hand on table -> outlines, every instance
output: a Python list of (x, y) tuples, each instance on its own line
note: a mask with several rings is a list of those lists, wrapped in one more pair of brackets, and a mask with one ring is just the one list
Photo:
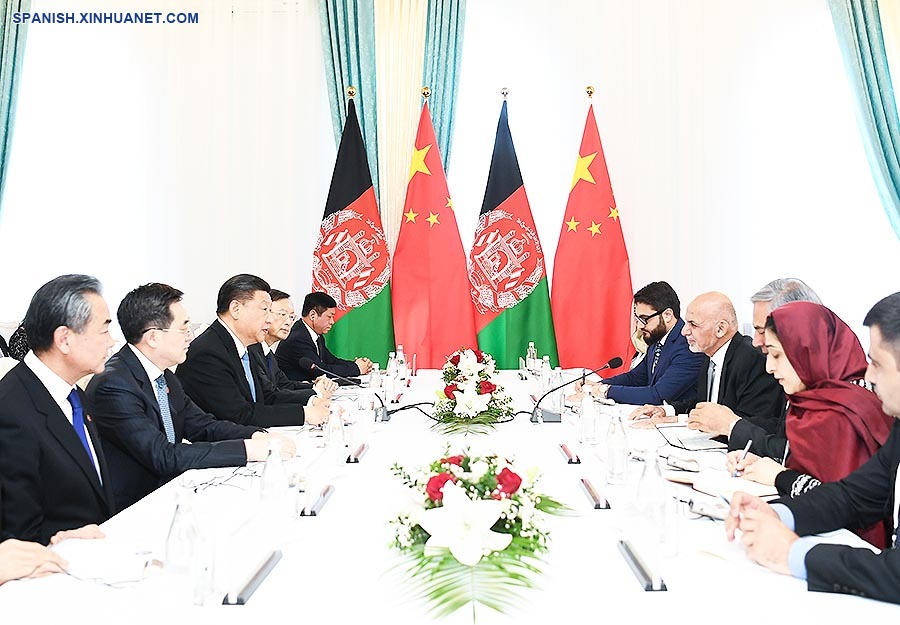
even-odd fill
[(8, 539), (0, 544), (0, 584), (14, 579), (42, 577), (54, 573), (67, 571), (68, 565), (67, 561), (46, 546), (37, 543)]
[(296, 453), (296, 444), (293, 439), (282, 434), (273, 432), (255, 432), (250, 440), (255, 444), (251, 446), (244, 445), (247, 449), (248, 460), (265, 460), (268, 454), (269, 442), (274, 441), (279, 442), (281, 455), (283, 459), (291, 459)]
[(64, 540), (71, 539), (101, 539), (106, 537), (97, 524), (89, 524), (76, 529), (58, 531), (50, 540), (51, 545), (55, 545)]
[(788, 557), (791, 546), (799, 537), (784, 525), (770, 505), (758, 498), (738, 491), (734, 496), (726, 523), (726, 534), (729, 540), (735, 540), (735, 530), (740, 529), (742, 533), (740, 540), (746, 546), (748, 557), (762, 566), (783, 574), (790, 574)]
[(329, 399), (339, 387), (338, 383), (330, 379), (327, 376), (323, 375), (316, 379), (313, 387), (319, 397), (326, 399)]
[(694, 409), (690, 411), (687, 424), (690, 429), (695, 429), (716, 435), (722, 435), (726, 436), (730, 435), (731, 425), (738, 417), (731, 409), (726, 406), (720, 404), (709, 402), (699, 402)]
[(371, 370), (372, 366), (372, 361), (367, 358), (356, 358), (355, 361), (360, 371), (360, 375), (365, 375)]
[(728, 453), (726, 461), (726, 470), (732, 474), (736, 471), (740, 476), (758, 483), (769, 485), (774, 485), (777, 475), (784, 470), (784, 467), (770, 458), (764, 458), (748, 452), (745, 458), (743, 450), (736, 450)]

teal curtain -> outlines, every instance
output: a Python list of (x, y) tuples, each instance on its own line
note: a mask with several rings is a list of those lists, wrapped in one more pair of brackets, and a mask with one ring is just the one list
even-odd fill
[(10, 150), (15, 114), (15, 107), (21, 74), (27, 27), (23, 24), (12, 24), (12, 14), (19, 12), (30, 12), (32, 0), (3, 0), (0, 4), (0, 24), (2, 24), (2, 37), (0, 37), (0, 203), (7, 177)]
[(355, 100), (360, 125), (364, 139), (369, 166), (376, 197), (379, 197), (377, 145), (375, 24), (374, 11), (374, 0), (319, 0), (319, 8), (326, 76), (335, 140), (335, 146), (339, 145), (344, 123), (346, 118), (347, 88), (352, 85), (357, 89)]
[(463, 42), (466, 6), (466, 0), (428, 0), (423, 83), (431, 88), (431, 95), (429, 105), (436, 136), (443, 159), (445, 170), (449, 171), (455, 107)]
[(870, 166), (882, 202), (896, 235), (900, 237), (900, 149), (900, 125), (885, 48), (877, 0), (828, 0), (839, 44), (854, 96), (857, 118)]

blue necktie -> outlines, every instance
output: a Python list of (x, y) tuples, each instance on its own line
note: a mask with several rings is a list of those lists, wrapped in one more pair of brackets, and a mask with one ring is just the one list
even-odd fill
[(155, 380), (156, 386), (156, 394), (160, 408), (163, 425), (168, 443), (176, 443), (175, 436), (174, 425), (172, 419), (170, 407), (168, 400), (168, 389), (165, 378), (164, 373)]
[(256, 403), (256, 395), (255, 386), (253, 378), (250, 367), (249, 352), (245, 351), (241, 359), (247, 381), (250, 389), (252, 400)]
[(651, 376), (655, 374), (655, 371), (659, 361), (662, 347), (658, 341), (654, 351), (653, 359), (651, 367)]
[(84, 421), (83, 408), (77, 389), (72, 389), (68, 397), (68, 401), (72, 407), (72, 422), (75, 432), (82, 444), (92, 465), (96, 468), (96, 464), (89, 445), (85, 428)]

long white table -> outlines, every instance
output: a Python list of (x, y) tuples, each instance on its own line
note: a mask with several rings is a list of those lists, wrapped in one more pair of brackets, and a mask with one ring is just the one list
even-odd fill
[[(373, 425), (367, 435), (370, 450), (357, 465), (312, 461), (321, 452), (308, 432), (297, 434), (300, 457), (291, 462), (309, 475), (311, 484), (330, 482), (336, 489), (320, 515), (267, 524), (252, 513), (259, 508), (256, 478), (246, 476), (254, 467), (242, 469), (224, 485), (205, 486), (212, 478), (232, 476), (234, 469), (191, 470), (102, 525), (110, 542), (162, 558), (178, 487), (201, 485), (194, 499), (206, 529), (216, 538), (217, 580), (222, 593), (241, 564), (273, 546), (285, 555), (246, 606), (193, 606), (189, 585), (163, 571), (118, 589), (61, 575), (0, 585), (0, 605), (5, 615), (94, 623), (111, 616), (146, 622), (179, 612), (178, 622), (245, 622), (249, 618), (268, 617), (300, 622), (312, 619), (326, 623), (420, 623), (430, 621), (423, 604), (411, 599), (397, 570), (389, 523), (412, 498), (390, 471), (395, 462), (414, 470), (441, 456), (448, 441), (454, 450), (492, 451), (513, 458), (520, 471), (536, 465), (543, 474), (542, 489), (573, 508), (573, 515), (548, 519), (553, 539), (538, 589), (523, 591), (521, 607), (506, 616), (478, 606), (479, 623), (591, 621), (627, 614), (642, 621), (656, 619), (710, 623), (750, 615), (790, 622), (831, 622), (847, 614), (862, 622), (898, 615), (898, 607), (856, 597), (807, 592), (805, 582), (772, 573), (748, 561), (739, 545), (726, 543), (722, 522), (680, 516), (674, 553), (664, 559), (661, 570), (668, 592), (643, 592), (616, 546), (636, 528), (634, 493), (641, 462), (629, 462), (629, 484), (605, 489), (612, 509), (593, 510), (578, 483), (585, 476), (600, 489), (605, 483), (604, 447), (579, 447), (574, 427), (570, 423), (534, 425), (525, 414), (483, 436), (442, 436), (430, 430), (430, 421), (415, 409), (398, 413), (387, 423)], [(420, 371), (398, 405), (433, 399), (439, 384), (437, 371)], [(534, 382), (519, 382), (513, 372), (501, 374), (518, 410), (531, 411)], [(665, 443), (656, 431), (628, 430), (629, 445), (650, 450)], [(582, 464), (567, 465), (558, 447), (564, 441), (581, 455)], [(471, 612), (464, 609), (443, 620), (447, 623), (471, 623)], [(706, 465), (724, 462), (724, 454), (704, 451)]]

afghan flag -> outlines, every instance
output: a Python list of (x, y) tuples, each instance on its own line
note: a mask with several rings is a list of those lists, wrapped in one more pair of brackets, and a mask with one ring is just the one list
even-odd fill
[(333, 353), (344, 358), (364, 356), (383, 364), (394, 347), (391, 311), (390, 276), (390, 259), (354, 103), (350, 98), (348, 109), (319, 235), (315, 244), (312, 275), (312, 290), (326, 292), (337, 301), (336, 322), (326, 337), (326, 344)]
[(534, 341), (540, 357), (548, 354), (554, 367), (558, 362), (543, 251), (537, 234), (518, 163), (508, 123), (507, 104), (504, 100), (499, 119), (486, 190), (469, 262), (469, 275), (472, 300), (474, 304), (479, 348), (495, 356), (498, 368), (517, 368), (519, 359), (525, 355), (529, 341)]
[[(632, 288), (628, 256), (594, 113), (590, 105), (572, 180), (555, 258), (552, 291), (552, 306), (556, 322), (556, 334), (560, 360), (562, 367), (584, 367), (595, 369), (617, 356), (623, 358), (625, 370), (634, 351), (631, 340)], [(591, 279), (585, 280), (585, 267), (590, 269)]]
[(425, 368), (441, 368), (445, 363), (448, 355), (461, 348), (474, 348), (477, 344), (474, 314), (470, 296), (466, 260), (427, 103), (422, 109), (410, 167), (404, 212), (394, 256), (391, 286), (394, 315), (394, 329), (397, 343), (403, 345), (408, 359), (415, 353), (417, 366)]

